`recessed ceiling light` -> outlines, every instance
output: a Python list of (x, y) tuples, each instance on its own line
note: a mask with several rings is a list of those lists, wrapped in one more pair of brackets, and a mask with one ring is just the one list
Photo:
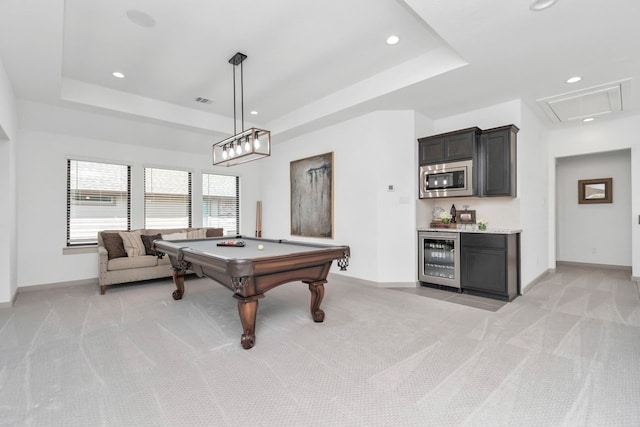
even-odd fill
[(258, 113), (257, 111), (253, 110), (249, 112), (251, 113), (249, 114), (253, 115), (257, 115)]
[(394, 45), (398, 43), (400, 39), (399, 38), (399, 37), (395, 35), (392, 35), (387, 38), (386, 43), (389, 45)]
[(117, 78), (121, 79), (125, 78), (125, 75), (123, 73), (119, 72), (113, 72), (112, 75)]
[(550, 7), (551, 6), (556, 3), (557, 0), (535, 0), (531, 3), (530, 8), (530, 10), (535, 11), (540, 11)]
[(148, 28), (155, 27), (156, 23), (155, 19), (146, 13), (142, 11), (138, 10), (129, 10), (125, 13), (131, 22), (142, 27)]
[(587, 118), (583, 119), (583, 122), (590, 122), (596, 120), (592, 117)]
[(581, 80), (582, 78), (579, 76), (575, 76), (566, 80), (566, 83), (575, 83)]

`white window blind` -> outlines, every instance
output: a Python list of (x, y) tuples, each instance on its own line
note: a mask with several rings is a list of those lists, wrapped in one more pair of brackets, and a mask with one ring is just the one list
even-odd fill
[(192, 223), (191, 206), (191, 172), (156, 168), (144, 168), (145, 182), (144, 197), (145, 219), (145, 228), (156, 229), (191, 227)]
[(203, 218), (203, 226), (208, 227), (215, 227), (224, 228), (224, 235), (235, 235), (239, 234), (239, 177), (203, 173), (203, 198), (202, 202)]
[(67, 246), (97, 244), (97, 232), (106, 229), (121, 230), (130, 230), (130, 166), (68, 159), (67, 164)]

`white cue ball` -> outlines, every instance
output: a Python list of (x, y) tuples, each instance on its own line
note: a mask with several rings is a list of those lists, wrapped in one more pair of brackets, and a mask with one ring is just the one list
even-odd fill
[(264, 248), (265, 247), (261, 244), (260, 244), (257, 246), (258, 250), (263, 250)]

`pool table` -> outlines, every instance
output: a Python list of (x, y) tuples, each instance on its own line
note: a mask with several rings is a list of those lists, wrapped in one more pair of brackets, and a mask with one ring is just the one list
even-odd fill
[[(319, 244), (313, 243), (239, 236), (234, 238), (227, 237), (168, 241), (156, 240), (154, 245), (157, 252), (169, 256), (173, 271), (173, 278), (176, 288), (172, 295), (175, 300), (181, 300), (185, 292), (184, 277), (187, 270), (193, 271), (200, 277), (206, 276), (218, 282), (234, 292), (233, 297), (238, 300), (238, 309), (243, 329), (241, 343), (244, 349), (251, 349), (255, 342), (255, 328), (258, 300), (264, 297), (264, 293), (277, 286), (294, 281), (301, 281), (308, 284), (311, 295), (310, 309), (314, 322), (323, 322), (325, 314), (320, 308), (324, 293), (324, 284), (333, 260), (336, 260), (341, 270), (346, 270), (350, 254), (349, 246)], [(245, 246), (219, 246), (219, 244), (230, 240), (241, 241)]]

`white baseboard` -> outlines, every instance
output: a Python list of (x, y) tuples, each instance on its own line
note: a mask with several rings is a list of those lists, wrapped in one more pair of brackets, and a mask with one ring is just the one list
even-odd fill
[(523, 295), (530, 291), (534, 286), (540, 283), (546, 279), (549, 275), (555, 273), (555, 269), (550, 268), (543, 272), (527, 284), (521, 288), (521, 295)]
[(588, 263), (568, 261), (556, 261), (556, 265), (561, 265), (570, 266), (599, 268), (610, 269), (623, 270), (627, 270), (631, 273), (632, 267), (630, 266), (616, 265), (604, 264)]
[(60, 282), (44, 284), (29, 286), (19, 287), (17, 293), (27, 292), (48, 289), (55, 289), (73, 286), (98, 286), (98, 278), (96, 278), (71, 281)]
[(417, 282), (381, 282), (376, 286), (386, 288), (415, 288), (419, 287), (419, 283)]
[(414, 288), (418, 286), (417, 282), (376, 282), (344, 275), (334, 273), (330, 273), (328, 279), (329, 283), (331, 281), (331, 277), (337, 279), (351, 283), (381, 288)]
[(9, 301), (4, 302), (0, 302), (0, 309), (5, 308), (11, 308), (15, 302), (18, 293), (18, 289), (16, 289)]

